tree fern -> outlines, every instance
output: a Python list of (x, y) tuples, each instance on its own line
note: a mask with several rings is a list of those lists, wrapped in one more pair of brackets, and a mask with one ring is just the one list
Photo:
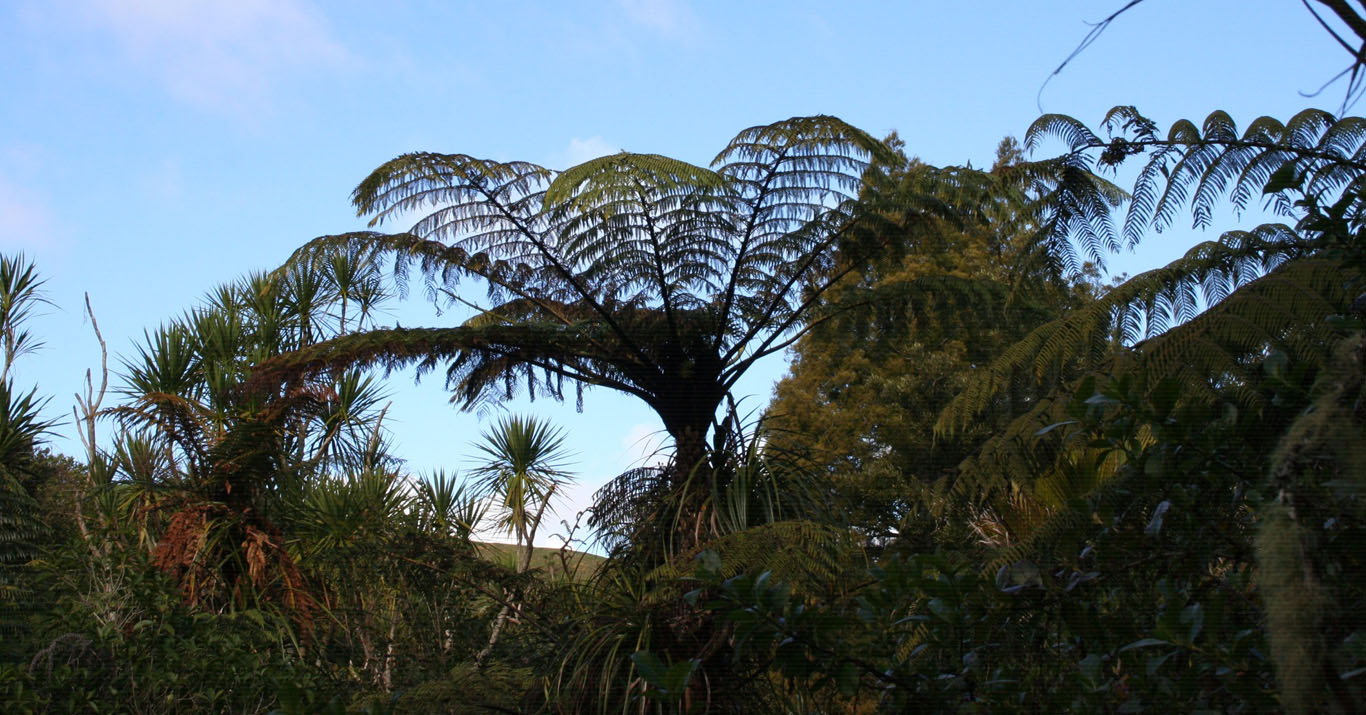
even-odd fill
[[(840, 237), (850, 230), (871, 161), (891, 156), (886, 146), (836, 118), (817, 115), (746, 129), (723, 149), (709, 169), (659, 155), (623, 153), (595, 159), (560, 173), (524, 162), (495, 162), (458, 154), (408, 153), (382, 165), (358, 186), (352, 200), (373, 225), (417, 215), (408, 232), (389, 235), (366, 232), (319, 238), (294, 254), (292, 266), (329, 251), (392, 256), (400, 287), (415, 264), (432, 298), (473, 306), (475, 316), (458, 328), (419, 333), (395, 330), (345, 336), (271, 362), (262, 380), (295, 380), (353, 362), (416, 365), (423, 371), (444, 362), (448, 381), (467, 408), (523, 390), (563, 397), (562, 385), (606, 387), (642, 398), (659, 413), (687, 465), (695, 464), (717, 409), (729, 389), (759, 358), (783, 350), (801, 331), (817, 296), (846, 274), (825, 272)], [(481, 306), (460, 292), (459, 282), (474, 277), (487, 286), (489, 303)]]

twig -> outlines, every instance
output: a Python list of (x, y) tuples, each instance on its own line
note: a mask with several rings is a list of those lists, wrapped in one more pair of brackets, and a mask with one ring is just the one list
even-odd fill
[(84, 480), (78, 480), (75, 514), (78, 529), (84, 541), (90, 542), (88, 529), (84, 515), (83, 506), (87, 487), (94, 487), (92, 471), (99, 459), (96, 430), (96, 421), (107, 387), (108, 380), (107, 357), (107, 345), (100, 330), (87, 292), (84, 297), (86, 312), (101, 350), (101, 385), (97, 394), (94, 389), (91, 370), (87, 369), (85, 396), (75, 395), (76, 404), (73, 408), (73, 415), (78, 426), (78, 435), (86, 451), (87, 467)]
[(1060, 74), (1069, 63), (1078, 56), (1106, 30), (1112, 21), (1125, 12), (1137, 5), (1144, 0), (1132, 0), (1101, 21), (1093, 24), (1091, 29), (1078, 45), (1046, 79), (1040, 87), (1036, 96), (1036, 105), (1040, 113), (1044, 112), (1041, 102), (1042, 93), (1052, 78)]

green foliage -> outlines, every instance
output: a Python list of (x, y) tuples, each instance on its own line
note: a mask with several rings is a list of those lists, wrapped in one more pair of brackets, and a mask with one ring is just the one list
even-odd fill
[(16, 656), (14, 644), (22, 628), (23, 614), (27, 599), (27, 590), (22, 582), (22, 570), (37, 554), (37, 547), (44, 535), (38, 515), (38, 505), (18, 481), (11, 476), (8, 469), (0, 468), (0, 636), (3, 640), (0, 650), (0, 661), (8, 661)]
[(16, 359), (39, 349), (43, 344), (28, 328), (26, 324), (33, 315), (34, 308), (48, 303), (42, 291), (44, 280), (39, 277), (35, 265), (20, 253), (15, 256), (0, 256), (0, 350), (3, 354), (3, 361), (0, 365), (0, 382), (8, 382), (11, 368)]
[(518, 712), (533, 711), (536, 693), (529, 691), (528, 685), (536, 680), (534, 673), (528, 669), (495, 664), (480, 668), (468, 664), (454, 667), (446, 677), (430, 681), (390, 694), (376, 694), (357, 698), (346, 711), (365, 713), (374, 712), (421, 715), (479, 715), (490, 712)]
[[(1158, 138), (1155, 124), (1130, 107), (1116, 107), (1104, 119), (1108, 142), (1073, 118), (1051, 114), (1037, 120), (1025, 137), (1030, 149), (1050, 138), (1061, 138), (1068, 147), (1067, 161), (1112, 166), (1148, 151), (1125, 219), (1123, 240), (1132, 246), (1149, 224), (1162, 231), (1188, 203), (1197, 226), (1208, 226), (1215, 202), (1228, 195), (1237, 209), (1266, 193), (1281, 212), (1302, 217), (1297, 226), (1266, 225), (1249, 232), (1229, 232), (1216, 241), (1201, 244), (1167, 267), (1134, 277), (1092, 305), (1040, 327), (981, 372), (940, 417), (937, 427), (942, 434), (961, 428), (1019, 374), (1044, 374), (1062, 361), (1080, 359), (1089, 369), (1109, 369), (1113, 340), (1131, 344), (1147, 337), (1133, 354), (1134, 366), (1121, 363), (1114, 368), (1181, 376), (1185, 389), (1209, 390), (1209, 375), (1240, 374), (1240, 364), (1268, 344), (1307, 359), (1322, 361), (1333, 342), (1321, 331), (1327, 317), (1344, 311), (1361, 265), (1338, 247), (1355, 244), (1346, 223), (1359, 214), (1362, 165), (1355, 157), (1366, 136), (1359, 118), (1338, 120), (1318, 110), (1306, 110), (1284, 125), (1270, 118), (1257, 119), (1241, 136), (1226, 113), (1211, 114), (1202, 129), (1185, 120), (1175, 123), (1166, 139)], [(1343, 224), (1333, 224), (1329, 215), (1337, 215)]]
[[(433, 290), (449, 289), (464, 274), (484, 278), (501, 305), (481, 312), (517, 324), (554, 326), (578, 344), (580, 352), (536, 349), (542, 335), (532, 332), (515, 344), (528, 351), (487, 354), (473, 338), (459, 348), (472, 354), (455, 376), (467, 401), (501, 387), (501, 376), (542, 367), (559, 376), (625, 391), (653, 402), (666, 399), (644, 369), (669, 366), (667, 379), (686, 378), (670, 360), (668, 350), (704, 350), (691, 358), (721, 361), (696, 377), (728, 384), (719, 371), (742, 372), (754, 360), (738, 358), (759, 335), (791, 330), (795, 322), (784, 318), (801, 307), (801, 275), (785, 276), (782, 265), (807, 271), (819, 254), (832, 246), (828, 235), (852, 207), (838, 198), (851, 198), (868, 155), (883, 150), (865, 134), (830, 117), (811, 117), (746, 130), (718, 158), (715, 172), (658, 156), (624, 154), (598, 159), (559, 175), (523, 162), (495, 163), (460, 155), (410, 154), (391, 161), (362, 182), (354, 197), (360, 212), (374, 214), (376, 224), (397, 213), (436, 209), (404, 235), (359, 234), (320, 239), (299, 252), (300, 258), (332, 245), (350, 244), (396, 254), (401, 274), (416, 257)], [(776, 338), (756, 343), (762, 352), (773, 352)], [(721, 313), (700, 310), (719, 298)]]
[(1266, 606), (1268, 634), (1284, 706), (1290, 712), (1352, 711), (1366, 701), (1366, 689), (1352, 678), (1359, 677), (1366, 660), (1358, 643), (1366, 638), (1366, 621), (1360, 614), (1366, 593), (1350, 574), (1357, 573), (1366, 561), (1363, 539), (1366, 517), (1360, 501), (1366, 475), (1366, 425), (1359, 408), (1366, 392), (1362, 360), (1366, 353), (1366, 342), (1360, 332), (1341, 341), (1336, 359), (1326, 368), (1315, 386), (1316, 399), (1286, 430), (1271, 464), (1270, 477), (1277, 499), (1268, 509), (1257, 536), (1258, 579)]
[(50, 600), (30, 612), (33, 633), (26, 641), (33, 644), (20, 668), (10, 672), (10, 694), (26, 693), (32, 708), (44, 712), (162, 712), (207, 711), (266, 712), (275, 703), (275, 692), (287, 683), (310, 684), (319, 682), (313, 671), (297, 658), (297, 644), (289, 638), (291, 624), (279, 611), (249, 609), (226, 615), (196, 612), (186, 608), (175, 586), (151, 566), (145, 553), (115, 547), (96, 562), (85, 549), (59, 550), (39, 567), (40, 577), (34, 586)]
[[(1241, 135), (1222, 112), (1166, 135), (1129, 107), (1106, 115), (1107, 140), (1066, 116), (1040, 118), (1025, 145), (1061, 137), (1065, 155), (1030, 163), (1007, 141), (992, 172), (925, 167), (832, 117), (798, 118), (742, 131), (707, 168), (647, 153), (606, 156), (563, 171), (456, 155), (408, 154), (383, 165), (356, 189), (355, 204), (377, 223), (416, 212), (410, 233), (325, 236), (302, 248), (285, 268), (218, 288), (201, 307), (157, 329), (127, 362), (119, 433), (84, 466), (34, 451), (46, 429), (35, 394), (14, 391), (9, 363), (38, 343), (24, 330), (5, 329), (0, 422), (0, 604), (5, 610), (0, 696), (15, 711), (449, 712), (476, 711), (636, 712), (1357, 711), (1363, 701), (1362, 533), (1363, 387), (1361, 196), (1366, 123), (1306, 111), (1284, 125), (1262, 118)], [(387, 452), (380, 385), (362, 367), (441, 369), (465, 407), (517, 393), (602, 386), (641, 398), (659, 413), (673, 442), (673, 460), (609, 480), (589, 517), (611, 554), (590, 570), (532, 557), (540, 520), (565, 481), (563, 435), (531, 416), (501, 420), (477, 447), (487, 462), (464, 481), (441, 471), (415, 482)], [(1103, 291), (1093, 281), (1101, 255), (1170, 225), (1188, 205), (1201, 226), (1226, 196), (1239, 209), (1263, 195), (1292, 219), (1201, 244), (1173, 263)], [(433, 298), (473, 309), (457, 326), (374, 329), (382, 256), (393, 256), (399, 285), (416, 264)], [(727, 393), (756, 360), (792, 345), (800, 357), (767, 418), (748, 425)], [(30, 265), (0, 264), (0, 318), (19, 324), (42, 297)], [(1129, 196), (1091, 171), (1147, 154), (1122, 228), (1110, 215)], [(519, 543), (499, 550), (470, 540), (489, 509)], [(470, 277), (490, 289), (487, 306), (456, 292)], [(81, 505), (65, 485), (87, 478), (99, 488)], [(87, 541), (69, 527), (82, 508), (93, 512)]]
[(569, 474), (563, 470), (566, 454), (563, 431), (531, 417), (510, 417), (501, 419), (494, 428), (483, 436), (483, 441), (476, 445), (485, 458), (484, 462), (474, 470), (476, 490), (493, 498), (498, 507), (497, 527), (505, 533), (515, 535), (517, 545), (523, 549), (516, 566), (519, 573), (528, 568), (536, 533), (545, 512), (557, 490), (569, 482)]
[(41, 411), (47, 400), (36, 398), (36, 387), (25, 394), (16, 389), (10, 371), (16, 358), (36, 350), (41, 344), (25, 325), (35, 307), (47, 302), (41, 292), (42, 282), (33, 265), (22, 256), (0, 256), (0, 360), (0, 461), (0, 636), (5, 640), (0, 649), (0, 659), (7, 660), (14, 655), (12, 643), (22, 628), (19, 615), (26, 590), (22, 581), (24, 568), (37, 554), (38, 547), (46, 534), (38, 504), (26, 484), (35, 477), (36, 449), (55, 422), (41, 418)]
[[(1090, 284), (1071, 285), (1034, 255), (1041, 185), (1031, 185), (1014, 174), (1020, 160), (1012, 139), (1001, 144), (997, 166), (989, 173), (968, 169), (940, 170), (904, 158), (888, 171), (889, 184), (879, 190), (905, 198), (905, 206), (865, 226), (887, 249), (868, 261), (846, 244), (844, 260), (855, 261), (855, 279), (830, 290), (822, 300), (817, 323), (797, 344), (790, 374), (775, 387), (775, 398), (769, 407), (773, 448), (807, 456), (826, 473), (850, 509), (853, 521), (875, 538), (886, 539), (919, 504), (917, 494), (959, 464), (979, 442), (1036, 398), (1039, 391), (1017, 380), (993, 414), (976, 421), (970, 434), (936, 437), (930, 428), (935, 416), (958, 394), (971, 374), (1039, 324), (1086, 299)], [(933, 190), (969, 215), (963, 220), (934, 219), (915, 208), (912, 197)]]
[[(724, 148), (709, 169), (654, 155), (622, 154), (594, 160), (559, 174), (524, 162), (493, 162), (462, 155), (406, 154), (379, 168), (355, 190), (354, 202), (376, 224), (408, 212), (423, 215), (408, 233), (388, 235), (366, 232), (319, 238), (295, 253), (293, 264), (337, 248), (393, 254), (399, 280), (417, 263), (431, 294), (474, 305), (455, 293), (461, 278), (477, 278), (489, 287), (490, 301), (458, 328), (383, 331), (340, 338), (273, 361), (259, 379), (263, 383), (350, 365), (418, 366), (420, 372), (445, 364), (447, 381), (465, 407), (510, 396), (522, 386), (560, 397), (565, 380), (577, 387), (602, 386), (640, 398), (657, 411), (674, 442), (679, 469), (664, 475), (665, 482), (683, 481), (704, 455), (703, 442), (729, 389), (757, 360), (790, 346), (809, 328), (825, 293), (853, 278), (858, 263), (887, 249), (887, 234), (854, 236), (889, 210), (912, 216), (957, 215), (946, 191), (979, 197), (996, 190), (953, 170), (884, 194), (885, 169), (898, 161), (893, 149), (831, 116), (797, 118), (744, 130)], [(1093, 182), (1102, 195), (1115, 193)]]

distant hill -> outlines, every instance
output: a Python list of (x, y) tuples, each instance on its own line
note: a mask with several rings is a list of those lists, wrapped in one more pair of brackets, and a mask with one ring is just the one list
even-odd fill
[[(591, 553), (553, 548), (535, 547), (530, 564), (532, 569), (541, 569), (551, 576), (560, 576), (565, 574), (567, 565), (570, 576), (576, 580), (584, 580), (593, 575), (605, 559), (600, 556)], [(491, 542), (476, 542), (476, 546), (483, 557), (491, 561), (505, 565), (511, 568), (515, 566), (516, 545)]]

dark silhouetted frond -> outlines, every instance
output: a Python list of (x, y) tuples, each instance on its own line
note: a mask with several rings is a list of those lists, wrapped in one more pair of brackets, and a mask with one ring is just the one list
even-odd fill
[[(1124, 226), (1125, 241), (1133, 245), (1151, 225), (1159, 231), (1171, 226), (1189, 206), (1195, 227), (1208, 227), (1215, 207), (1226, 198), (1240, 212), (1264, 194), (1274, 194), (1271, 204), (1283, 213), (1291, 214), (1293, 202), (1285, 192), (1298, 192), (1327, 205), (1343, 195), (1361, 195), (1366, 171), (1366, 120), (1356, 117), (1338, 119), (1321, 110), (1305, 109), (1283, 124), (1269, 116), (1256, 119), (1241, 134), (1231, 116), (1221, 111), (1212, 112), (1200, 126), (1186, 119), (1174, 123), (1165, 137), (1157, 137), (1154, 123), (1130, 107), (1116, 107), (1104, 120), (1110, 139), (1102, 139), (1077, 120), (1059, 115), (1046, 115), (1035, 122), (1026, 135), (1026, 146), (1033, 150), (1047, 138), (1058, 138), (1068, 146), (1068, 156), (1086, 160), (1098, 153), (1101, 166), (1115, 166), (1132, 156), (1145, 154)], [(1360, 213), (1359, 200), (1353, 200), (1354, 212)]]

